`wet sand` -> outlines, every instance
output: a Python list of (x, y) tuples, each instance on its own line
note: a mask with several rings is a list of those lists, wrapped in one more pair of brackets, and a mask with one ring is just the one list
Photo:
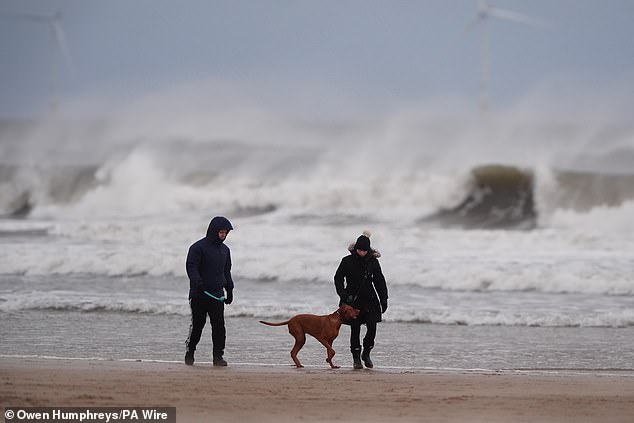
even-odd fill
[(395, 369), (353, 370), (349, 367), (336, 370), (315, 366), (299, 369), (286, 365), (267, 365), (231, 364), (226, 368), (215, 368), (205, 362), (189, 367), (181, 363), (124, 361), (80, 360), (0, 357), (0, 401), (3, 406), (34, 406), (74, 407), (95, 406), (154, 407), (177, 407), (177, 422), (292, 422), (296, 421), (323, 422), (359, 421), (370, 422), (398, 421), (461, 422), (634, 422), (634, 373), (616, 371), (504, 372)]

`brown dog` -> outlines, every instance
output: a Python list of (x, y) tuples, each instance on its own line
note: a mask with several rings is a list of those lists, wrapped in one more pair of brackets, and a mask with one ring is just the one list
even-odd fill
[(333, 364), (332, 360), (335, 354), (332, 344), (338, 335), (341, 326), (344, 321), (356, 318), (360, 311), (348, 305), (344, 304), (338, 310), (331, 314), (321, 316), (310, 314), (299, 314), (284, 322), (278, 323), (272, 323), (264, 321), (260, 321), (260, 323), (271, 326), (279, 326), (288, 325), (289, 332), (295, 339), (295, 343), (290, 353), (296, 367), (300, 368), (304, 367), (296, 356), (305, 343), (307, 334), (311, 335), (327, 348), (327, 357), (326, 361), (330, 364), (331, 368), (340, 368)]

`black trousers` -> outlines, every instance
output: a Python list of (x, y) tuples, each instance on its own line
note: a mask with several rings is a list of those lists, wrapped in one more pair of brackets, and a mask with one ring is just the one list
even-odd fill
[[(361, 347), (360, 336), (362, 323), (357, 323), (353, 321), (351, 324), (350, 347), (351, 351), (360, 351)], [(366, 322), (367, 330), (364, 338), (363, 339), (363, 349), (371, 349), (374, 345), (377, 328), (377, 322)]]
[(226, 337), (226, 333), (224, 317), (224, 302), (211, 299), (208, 300), (204, 298), (193, 297), (190, 299), (191, 315), (191, 322), (188, 337), (186, 341), (186, 349), (194, 352), (199, 341), (208, 315), (210, 321), (212, 333), (211, 332), (213, 357), (222, 357), (224, 353)]

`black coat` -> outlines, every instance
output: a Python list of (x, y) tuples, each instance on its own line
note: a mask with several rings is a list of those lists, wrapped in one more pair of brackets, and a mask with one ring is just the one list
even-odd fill
[(375, 322), (381, 322), (381, 304), (387, 304), (388, 294), (386, 282), (377, 258), (379, 254), (372, 250), (364, 257), (359, 256), (353, 249), (350, 255), (343, 257), (334, 277), (335, 286), (342, 303), (349, 303), (361, 311), (356, 321), (360, 323)]
[(186, 269), (190, 282), (189, 297), (209, 298), (202, 293), (206, 291), (213, 295), (220, 297), (224, 295), (224, 289), (228, 292), (234, 290), (234, 284), (231, 274), (232, 261), (229, 249), (218, 236), (219, 230), (224, 229), (230, 230), (232, 227), (229, 221), (223, 217), (215, 217), (209, 224), (206, 237), (199, 240), (190, 246), (186, 261)]

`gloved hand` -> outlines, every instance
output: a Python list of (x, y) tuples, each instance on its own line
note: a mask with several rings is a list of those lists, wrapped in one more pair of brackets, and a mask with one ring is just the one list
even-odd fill
[(351, 305), (353, 301), (353, 299), (352, 295), (350, 295), (343, 293), (340, 297), (340, 305), (346, 304)]
[(386, 312), (384, 311), (386, 311), (388, 307), (387, 300), (383, 302), (382, 301), (380, 305), (381, 307), (381, 312), (384, 313)]
[(225, 297), (224, 303), (228, 305), (232, 303), (233, 299), (233, 290), (227, 290), (226, 295), (226, 299)]

